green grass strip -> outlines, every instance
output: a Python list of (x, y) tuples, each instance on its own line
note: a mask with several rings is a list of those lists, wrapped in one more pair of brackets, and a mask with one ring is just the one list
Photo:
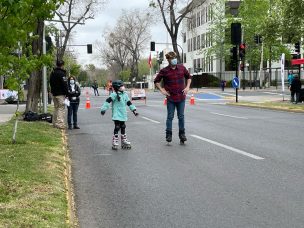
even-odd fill
[(15, 122), (11, 121), (0, 125), (0, 227), (69, 227), (67, 214), (68, 204), (66, 196), (65, 177), (65, 155), (64, 144), (60, 130), (54, 128), (49, 124), (45, 122), (27, 122), (21, 121), (18, 123), (17, 140), (16, 144), (12, 144), (13, 124)]
[(268, 109), (285, 111), (298, 112), (304, 112), (304, 104), (298, 103), (300, 104), (294, 104), (288, 101), (276, 101), (272, 102), (261, 102), (257, 103), (253, 102), (240, 102), (236, 103), (230, 102), (229, 105), (243, 106), (260, 108), (264, 108)]

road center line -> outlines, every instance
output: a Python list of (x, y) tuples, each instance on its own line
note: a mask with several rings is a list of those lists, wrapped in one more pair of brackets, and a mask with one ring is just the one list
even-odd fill
[(234, 118), (241, 119), (247, 119), (249, 118), (243, 117), (233, 116), (231, 115), (227, 115), (219, 113), (211, 112), (211, 114), (219, 115), (222, 116)]
[(199, 139), (218, 146), (229, 150), (240, 154), (257, 160), (263, 160), (264, 158), (257, 156), (253, 154), (248, 153), (244, 151), (240, 150), (230, 146), (222, 144), (218, 142), (205, 138), (201, 137), (197, 135), (189, 135), (195, 138)]
[(159, 123), (161, 122), (156, 121), (146, 117), (142, 116), (141, 117), (141, 118), (145, 119), (154, 123), (160, 124)]

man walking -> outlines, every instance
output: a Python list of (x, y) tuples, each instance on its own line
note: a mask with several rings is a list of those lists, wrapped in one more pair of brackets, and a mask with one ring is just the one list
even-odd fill
[(92, 86), (92, 88), (94, 89), (94, 93), (95, 97), (97, 94), (99, 96), (98, 88), (98, 84), (96, 80), (94, 80), (94, 82)]
[[(169, 64), (168, 66), (160, 70), (154, 81), (155, 85), (160, 91), (164, 95), (167, 97), (167, 109), (166, 132), (166, 141), (171, 143), (172, 139), (172, 122), (174, 117), (175, 107), (177, 111), (179, 132), (179, 137), (182, 143), (187, 140), (185, 135), (184, 112), (186, 95), (190, 88), (191, 80), (191, 76), (186, 68), (182, 65), (177, 63), (177, 56), (175, 52), (170, 52), (166, 54), (166, 58)], [(160, 83), (162, 79), (163, 81), (164, 88), (162, 88)]]
[(56, 64), (57, 67), (55, 68), (51, 74), (50, 78), (50, 82), (51, 92), (53, 96), (54, 105), (53, 122), (53, 126), (60, 129), (65, 129), (65, 120), (64, 122), (65, 114), (65, 108), (64, 101), (66, 97), (68, 94), (68, 89), (67, 85), (66, 72), (63, 68), (64, 66), (64, 61), (60, 60), (58, 60)]

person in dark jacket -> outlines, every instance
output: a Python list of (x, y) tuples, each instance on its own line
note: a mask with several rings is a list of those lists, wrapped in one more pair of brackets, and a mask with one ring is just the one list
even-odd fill
[(94, 80), (94, 82), (92, 86), (93, 90), (94, 90), (94, 94), (95, 96), (98, 95), (99, 96), (98, 88), (98, 84), (96, 80)]
[(56, 64), (57, 67), (53, 70), (50, 76), (50, 83), (51, 91), (53, 98), (54, 105), (53, 122), (53, 126), (60, 129), (65, 129), (65, 108), (64, 101), (68, 93), (66, 74), (66, 71), (63, 69), (64, 65), (64, 61), (60, 60), (58, 60)]
[[(291, 102), (295, 102), (297, 104), (299, 101), (300, 94), (301, 88), (302, 85), (300, 80), (297, 74), (292, 81), (291, 84), (290, 88), (291, 94)], [(294, 98), (295, 94), (296, 96), (296, 101)]]
[(77, 123), (77, 115), (80, 99), (79, 97), (81, 93), (80, 87), (76, 84), (76, 81), (74, 76), (70, 76), (68, 80), (68, 98), (70, 102), (70, 104), (68, 107), (68, 117), (67, 115), (68, 123), (68, 129), (71, 130), (72, 130), (72, 117), (73, 119), (73, 128), (76, 129), (80, 129)]

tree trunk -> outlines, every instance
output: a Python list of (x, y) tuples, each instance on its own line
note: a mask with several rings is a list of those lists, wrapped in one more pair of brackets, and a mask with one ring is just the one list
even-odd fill
[[(42, 84), (42, 70), (38, 70), (31, 73), (29, 80), (29, 84), (27, 98), (26, 111), (29, 111), (38, 112), (38, 103), (39, 103)], [(43, 20), (38, 20), (37, 23), (36, 31), (35, 35), (39, 35), (38, 39), (33, 41), (32, 45), (32, 49), (33, 55), (41, 55), (42, 51), (42, 45), (43, 39), (42, 41), (43, 34), (43, 30), (44, 24)]]
[(180, 64), (181, 62), (181, 58), (178, 48), (177, 42), (177, 38), (174, 34), (171, 38), (173, 47), (173, 51), (177, 54), (177, 59)]

